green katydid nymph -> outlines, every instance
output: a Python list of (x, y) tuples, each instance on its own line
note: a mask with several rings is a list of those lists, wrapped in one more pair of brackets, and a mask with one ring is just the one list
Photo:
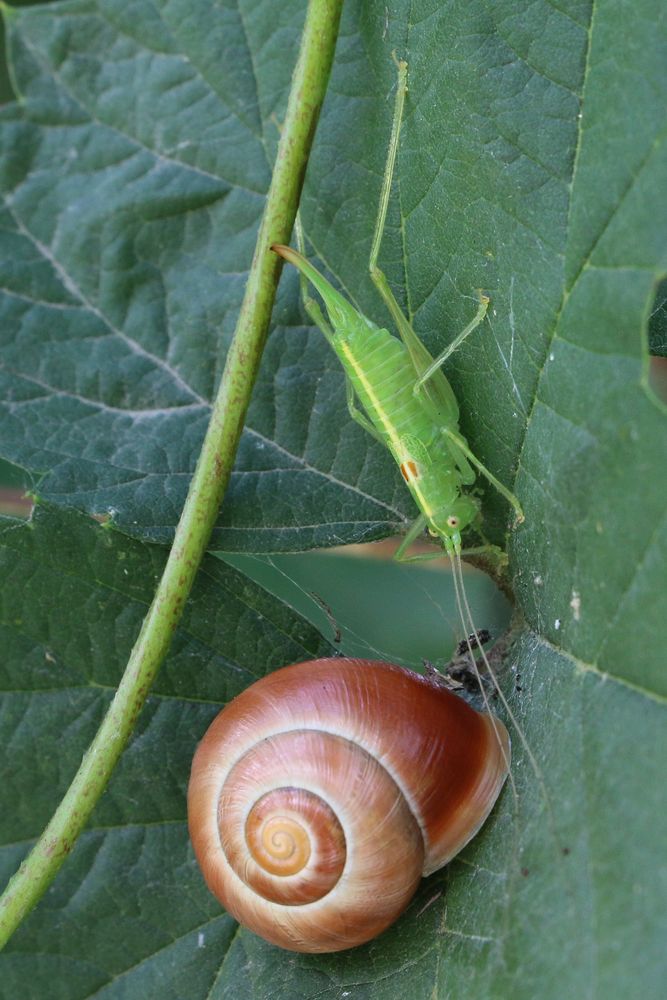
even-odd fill
[[(458, 429), (458, 405), (450, 385), (443, 373), (404, 318), (400, 341), (357, 311), (300, 253), (286, 246), (274, 245), (272, 249), (298, 268), (320, 294), (325, 304), (331, 325), (318, 316), (317, 322), (343, 365), (347, 379), (349, 411), (352, 417), (392, 453), (421, 514), (406, 536), (397, 554), (400, 559), (410, 543), (425, 529), (440, 540), (448, 555), (460, 555), (462, 532), (479, 517), (479, 505), (477, 499), (462, 493), (462, 487), (474, 484), (475, 475), (470, 463), (474, 463), (515, 507), (519, 520), (524, 519), (518, 502), (474, 457)], [(483, 296), (476, 316), (470, 326), (471, 330), (480, 323), (486, 311), (488, 300)], [(363, 405), (363, 413), (356, 408), (356, 399)]]

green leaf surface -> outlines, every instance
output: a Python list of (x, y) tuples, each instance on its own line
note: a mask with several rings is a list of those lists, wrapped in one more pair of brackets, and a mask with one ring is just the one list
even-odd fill
[[(182, 0), (160, 6), (138, 0), (128, 5), (76, 1), (9, 15), (13, 75), (22, 108), (5, 110), (2, 175), (3, 274), (1, 372), (3, 455), (25, 469), (44, 497), (112, 516), (125, 531), (151, 540), (170, 541), (209, 417), (211, 399), (238, 312), (270, 172), (304, 10), (301, 5), (282, 5), (279, 12)], [(343, 448), (350, 430), (341, 427), (339, 439), (329, 440), (331, 426), (344, 424), (337, 400), (340, 378), (320, 384), (335, 367), (314, 332), (281, 330), (273, 340), (217, 537), (226, 548), (246, 548), (250, 531), (254, 548), (295, 548), (381, 533), (385, 523), (399, 524), (410, 504), (382, 496), (395, 473), (388, 460), (380, 469), (364, 469), (365, 438), (357, 433), (353, 449)], [(317, 428), (309, 425), (318, 386), (325, 401)]]
[[(424, 883), (403, 919), (369, 947), (329, 957), (289, 956), (235, 927), (203, 889), (185, 839), (183, 792), (190, 753), (216, 703), (317, 641), (270, 599), (239, 579), (230, 593), (226, 569), (210, 559), (187, 621), (106, 798), (60, 878), (0, 959), (0, 995), (35, 997), (238, 997), (464, 998), (660, 997), (665, 979), (665, 681), (666, 419), (648, 384), (648, 331), (659, 354), (667, 256), (667, 48), (661, 0), (509, 4), (500, 0), (384, 4), (350, 0), (306, 182), (302, 212), (310, 251), (351, 299), (380, 324), (389, 321), (365, 273), (391, 121), (394, 49), (409, 62), (409, 91), (394, 193), (380, 261), (421, 338), (436, 353), (471, 319), (478, 287), (491, 295), (490, 318), (446, 364), (461, 406), (461, 426), (475, 452), (520, 497), (527, 519), (508, 538), (517, 613), (516, 642), (500, 674), (539, 774), (513, 731), (515, 799), (508, 788), (490, 822), (459, 859)], [(242, 294), (303, 18), (302, 4), (78, 1), (7, 14), (13, 77), (21, 102), (2, 111), (2, 320), (0, 338), (0, 449), (44, 498), (113, 517), (117, 529), (144, 541), (168, 542), (181, 508)], [(28, 529), (11, 524), (3, 536), (9, 569), (1, 592), (10, 654), (0, 717), (10, 809), (4, 812), (3, 873), (9, 873), (48, 817), (107, 703), (151, 592), (163, 552), (82, 521), (63, 524), (55, 511)], [(319, 333), (304, 322), (295, 275), (285, 270), (276, 315), (235, 472), (213, 540), (218, 551), (271, 552), (381, 537), (414, 515), (410, 499), (388, 456), (347, 415), (342, 374)], [(507, 507), (482, 483), (486, 532), (500, 542), (506, 535)]]

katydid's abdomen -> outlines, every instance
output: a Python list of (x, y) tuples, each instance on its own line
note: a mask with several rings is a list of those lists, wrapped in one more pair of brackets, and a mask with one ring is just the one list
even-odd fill
[(374, 427), (394, 457), (419, 509), (430, 519), (444, 506), (449, 506), (458, 494), (459, 486), (440, 427), (414, 394), (414, 377), (406, 348), (386, 330), (369, 325), (364, 329), (355, 328), (348, 335), (336, 331), (331, 341), (357, 397)]

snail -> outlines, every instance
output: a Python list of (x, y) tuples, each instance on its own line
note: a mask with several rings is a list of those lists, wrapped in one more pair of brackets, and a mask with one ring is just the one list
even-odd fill
[(204, 736), (194, 757), (188, 793), (189, 830), (194, 850), (208, 886), (234, 918), (270, 942), (297, 952), (332, 952), (356, 946), (378, 935), (405, 910), (421, 878), (444, 866), (475, 835), (493, 807), (507, 775), (510, 755), (509, 737), (501, 721), (476, 711), (458, 696), (412, 671), (379, 661), (337, 658), (309, 661), (280, 669), (250, 686), (219, 713)]

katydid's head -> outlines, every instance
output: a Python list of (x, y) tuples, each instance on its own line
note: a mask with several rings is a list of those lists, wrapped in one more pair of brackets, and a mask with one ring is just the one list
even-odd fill
[(477, 502), (470, 496), (461, 496), (445, 508), (434, 515), (431, 519), (430, 533), (436, 537), (440, 538), (446, 550), (450, 555), (461, 551), (461, 534), (474, 520), (478, 516), (479, 510)]
[(331, 323), (336, 333), (343, 333), (356, 328), (360, 322), (369, 326), (374, 326), (346, 300), (303, 255), (291, 247), (275, 243), (269, 248), (297, 268), (319, 293), (325, 305)]

